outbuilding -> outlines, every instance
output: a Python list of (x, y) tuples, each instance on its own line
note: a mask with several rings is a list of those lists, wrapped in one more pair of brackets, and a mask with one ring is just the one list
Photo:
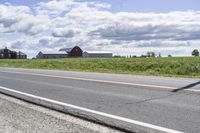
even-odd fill
[(110, 58), (114, 55), (110, 52), (104, 51), (86, 51), (84, 52), (83, 53), (83, 58)]
[(18, 52), (17, 53), (17, 59), (27, 59), (27, 55), (24, 53), (20, 51)]
[(40, 51), (36, 57), (40, 59), (51, 58), (67, 58), (67, 53), (63, 51), (54, 52), (44, 51)]
[(9, 49), (6, 47), (4, 49), (0, 49), (0, 59), (26, 59), (27, 57), (27, 55), (25, 53), (13, 51)]

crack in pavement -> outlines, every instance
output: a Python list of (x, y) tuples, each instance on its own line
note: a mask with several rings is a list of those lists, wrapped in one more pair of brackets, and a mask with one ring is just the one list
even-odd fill
[[(149, 102), (155, 100), (163, 99), (171, 97), (177, 95), (184, 94), (182, 93), (177, 93), (179, 94), (175, 93), (177, 94), (172, 93), (174, 94), (170, 94), (163, 96), (155, 97), (143, 100), (133, 103), (134, 104), (139, 104)], [(129, 104), (130, 104), (130, 103), (129, 102)]]

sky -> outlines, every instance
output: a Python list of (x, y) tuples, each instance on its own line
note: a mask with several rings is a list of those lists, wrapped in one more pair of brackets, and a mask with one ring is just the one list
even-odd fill
[(84, 51), (90, 50), (99, 51), (109, 51), (114, 53), (114, 55), (138, 55), (145, 54), (149, 51), (153, 51), (157, 54), (160, 53), (164, 56), (170, 54), (176, 56), (190, 56), (193, 49), (200, 49), (200, 0), (42, 0), (0, 0), (0, 48), (7, 46), (8, 48), (27, 53), (30, 58), (35, 57), (39, 51), (57, 51), (61, 48), (70, 47), (77, 45), (81, 47)]

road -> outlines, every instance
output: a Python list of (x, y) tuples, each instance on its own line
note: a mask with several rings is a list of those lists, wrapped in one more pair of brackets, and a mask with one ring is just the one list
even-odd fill
[(75, 72), (40, 70), (16, 69), (0, 68), (0, 86), (5, 87), (30, 94), (74, 105), (117, 116), (151, 124), (162, 127), (184, 132), (196, 133), (200, 131), (200, 79), (173, 78), (146, 76), (137, 76), (114, 74), (93, 73), (85, 72)]

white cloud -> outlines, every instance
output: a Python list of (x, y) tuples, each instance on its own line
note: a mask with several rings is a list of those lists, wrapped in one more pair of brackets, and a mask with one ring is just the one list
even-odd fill
[(74, 37), (74, 33), (75, 34), (77, 35), (73, 29), (63, 28), (58, 28), (54, 30), (52, 34), (52, 36), (57, 37), (61, 37), (70, 38)]
[(8, 4), (0, 4), (0, 33), (5, 39), (7, 35), (13, 34), (13, 36), (22, 35), (21, 37), (13, 40), (10, 37), (4, 40), (3, 44), (16, 49), (23, 49), (28, 52), (29, 49), (32, 53), (44, 49), (55, 50), (64, 47), (70, 47), (76, 45), (80, 45), (85, 50), (107, 50), (112, 51), (116, 54), (140, 54), (149, 51), (148, 50), (166, 53), (175, 53), (178, 55), (189, 55), (191, 50), (195, 48), (200, 48), (200, 11), (178, 11), (166, 13), (145, 13), (123, 12), (113, 13), (107, 10), (112, 6), (108, 4), (99, 2), (91, 2), (72, 0), (51, 0), (47, 2), (41, 2), (32, 8), (25, 6), (15, 6)]
[(0, 6), (0, 33), (11, 33), (15, 34), (16, 32), (33, 35), (34, 34), (39, 34), (44, 31), (47, 30), (49, 30), (50, 24), (51, 21), (49, 20), (48, 16), (40, 15), (33, 15), (33, 13), (29, 7), (23, 6), (2, 5), (1, 5)]
[[(188, 12), (174, 12), (162, 14), (150, 13), (123, 13), (113, 14), (114, 20), (113, 18), (112, 23), (108, 23), (103, 27), (101, 27), (95, 31), (91, 31), (95, 35), (100, 35), (101, 37), (110, 39), (115, 40), (152, 40), (156, 39), (157, 40), (199, 40), (200, 32), (200, 22), (199, 24), (200, 19), (198, 19), (200, 16), (200, 12), (186, 11)], [(190, 17), (193, 16), (193, 19)], [(190, 18), (189, 20), (187, 19)]]

